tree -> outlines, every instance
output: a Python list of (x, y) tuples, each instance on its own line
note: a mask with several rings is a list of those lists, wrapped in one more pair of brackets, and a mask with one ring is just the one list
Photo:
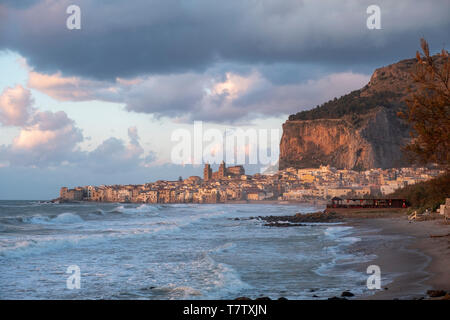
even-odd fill
[(417, 51), (416, 56), (418, 62), (415, 70), (412, 74), (413, 80), (416, 85), (416, 89), (411, 89), (409, 98), (406, 99), (407, 108), (405, 113), (400, 113), (400, 116), (407, 120), (410, 124), (412, 128), (411, 132), (412, 142), (406, 146), (405, 150), (413, 162), (424, 164), (431, 163), (436, 163), (441, 165), (448, 170), (450, 161), (450, 94), (449, 90), (450, 64), (448, 53), (444, 48), (441, 53), (431, 57), (428, 44), (422, 37), (421, 42), (422, 54)]

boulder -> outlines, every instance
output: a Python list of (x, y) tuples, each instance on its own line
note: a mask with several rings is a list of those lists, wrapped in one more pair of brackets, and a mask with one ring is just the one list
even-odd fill
[(443, 290), (428, 290), (427, 293), (430, 297), (441, 297), (445, 296), (447, 292)]
[(352, 292), (348, 291), (344, 291), (343, 293), (342, 291), (341, 297), (353, 297), (354, 295)]

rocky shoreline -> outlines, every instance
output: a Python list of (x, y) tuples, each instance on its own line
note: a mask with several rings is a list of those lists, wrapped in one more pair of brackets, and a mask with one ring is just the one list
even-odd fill
[[(414, 300), (450, 300), (450, 292), (443, 290), (427, 290), (426, 295), (413, 299)], [(327, 298), (327, 300), (348, 300), (356, 296), (350, 291), (343, 291), (340, 296), (335, 296)], [(239, 301), (249, 301), (253, 300), (255, 301), (274, 300), (269, 297), (265, 296), (261, 296), (254, 299), (244, 296), (233, 299)], [(281, 301), (284, 300), (289, 300), (284, 297), (279, 297), (277, 300)], [(316, 295), (313, 295), (312, 298), (320, 298)], [(397, 297), (392, 300), (399, 300)]]
[(262, 220), (266, 221), (268, 223), (264, 226), (280, 227), (293, 226), (306, 226), (305, 222), (306, 223), (313, 223), (336, 222), (342, 218), (334, 212), (320, 211), (318, 212), (310, 213), (306, 214), (298, 213), (292, 216), (266, 216), (258, 217)]
[(286, 216), (263, 216), (244, 218), (235, 218), (232, 220), (251, 220), (255, 219), (262, 220), (268, 223), (263, 226), (276, 227), (291, 227), (308, 226), (312, 226), (308, 223), (313, 223), (336, 222), (342, 219), (342, 217), (334, 212), (321, 211), (317, 212), (304, 214), (302, 213), (298, 213), (294, 215)]

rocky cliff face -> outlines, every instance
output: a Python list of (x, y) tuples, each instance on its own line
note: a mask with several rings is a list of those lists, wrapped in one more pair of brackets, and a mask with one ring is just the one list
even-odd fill
[(389, 66), (377, 69), (372, 76), (370, 82), (364, 87), (340, 98), (328, 102), (311, 110), (301, 112), (290, 116), (288, 121), (283, 124), (283, 133), (280, 145), (279, 169), (284, 169), (288, 167), (301, 168), (316, 167), (327, 164), (342, 169), (361, 169), (398, 167), (407, 165), (401, 150), (409, 138), (409, 127), (397, 117), (397, 112), (405, 106), (405, 99), (408, 95), (410, 90), (415, 90), (410, 74), (416, 63), (416, 59), (408, 59)]
[(397, 118), (395, 112), (390, 111), (383, 107), (379, 107), (359, 118), (359, 122), (356, 126), (350, 118), (288, 121), (283, 125), (283, 134), (280, 145), (280, 153), (279, 168), (283, 169), (288, 167), (303, 168), (309, 168), (327, 164), (342, 169), (360, 169), (396, 167), (405, 165), (402, 155), (401, 148), (408, 139), (408, 132)]

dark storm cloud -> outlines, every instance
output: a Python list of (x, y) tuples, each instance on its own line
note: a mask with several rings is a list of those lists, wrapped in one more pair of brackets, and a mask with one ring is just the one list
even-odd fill
[[(98, 79), (113, 79), (117, 77), (132, 77), (145, 74), (180, 73), (191, 71), (202, 72), (219, 61), (234, 64), (276, 64), (280, 66), (292, 64), (317, 64), (334, 72), (350, 68), (354, 71), (363, 71), (413, 55), (418, 46), (419, 37), (425, 36), (436, 50), (449, 40), (449, 0), (437, 0), (430, 3), (422, 1), (378, 1), (382, 15), (382, 30), (367, 30), (366, 25), (366, 9), (373, 1), (300, 1), (296, 0), (250, 1), (222, 1), (202, 0), (182, 1), (170, 0), (148, 1), (61, 1), (43, 0), (33, 6), (33, 1), (27, 1), (27, 6), (11, 6), (11, 0), (0, 8), (1, 23), (0, 49), (11, 49), (23, 55), (35, 70), (48, 73), (60, 70), (66, 75), (74, 75)], [(82, 11), (82, 30), (67, 30), (65, 24), (67, 16), (66, 9), (69, 4), (78, 4)], [(278, 73), (272, 70), (275, 81), (291, 81), (288, 73)]]

